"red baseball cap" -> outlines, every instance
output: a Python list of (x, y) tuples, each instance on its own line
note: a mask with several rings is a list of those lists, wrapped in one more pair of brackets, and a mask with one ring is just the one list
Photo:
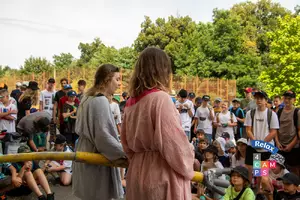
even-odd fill
[(252, 88), (248, 87), (244, 89), (244, 92), (248, 93), (252, 93)]

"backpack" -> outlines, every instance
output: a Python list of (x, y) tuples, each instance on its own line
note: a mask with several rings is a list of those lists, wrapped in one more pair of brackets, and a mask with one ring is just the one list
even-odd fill
[[(270, 125), (272, 116), (272, 112), (273, 112), (271, 109), (267, 108), (268, 109), (267, 112), (267, 120), (269, 131), (270, 129)], [(252, 129), (254, 125), (254, 118), (256, 110), (257, 109), (252, 109), (250, 112), (250, 114), (252, 122)]]
[[(217, 123), (220, 123), (219, 114), (221, 113), (216, 113)], [(234, 115), (230, 110), (230, 115), (231, 123), (233, 123), (233, 115)]]
[[(245, 114), (243, 110), (239, 107), (237, 110), (236, 115), (237, 118), (239, 114), (240, 111), (242, 113), (242, 117), (245, 118)], [(228, 111), (232, 112), (233, 108), (229, 108), (231, 109)]]
[[(298, 114), (299, 108), (295, 108), (293, 116), (294, 124), (294, 125), (296, 129), (296, 134), (298, 139), (299, 139), (299, 135), (298, 133), (299, 129), (298, 128), (298, 123), (297, 125), (298, 121)], [(278, 119), (279, 121), (279, 125), (280, 123), (280, 117), (283, 111), (283, 108), (280, 108), (277, 112)]]

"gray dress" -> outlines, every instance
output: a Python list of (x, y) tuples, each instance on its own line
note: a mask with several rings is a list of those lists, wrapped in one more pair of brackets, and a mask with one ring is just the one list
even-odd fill
[[(113, 115), (112, 114), (109, 103), (106, 97), (103, 96), (99, 97), (83, 97), (81, 104), (78, 110), (75, 132), (79, 135), (78, 145), (77, 143), (76, 151), (99, 153), (103, 154), (107, 158), (112, 161), (121, 158), (125, 156), (123, 149), (117, 137), (117, 131)], [(124, 193), (121, 182), (120, 172), (118, 168), (74, 162), (73, 166), (72, 187), (74, 195), (85, 200), (106, 200), (122, 198)]]

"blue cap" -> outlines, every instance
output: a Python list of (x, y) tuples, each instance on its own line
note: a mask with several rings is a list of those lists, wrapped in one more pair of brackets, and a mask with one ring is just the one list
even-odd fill
[(72, 91), (67, 92), (67, 96), (72, 97), (77, 96), (76, 92), (72, 90)]
[(72, 86), (68, 84), (67, 83), (64, 87), (65, 90), (70, 89), (72, 89)]

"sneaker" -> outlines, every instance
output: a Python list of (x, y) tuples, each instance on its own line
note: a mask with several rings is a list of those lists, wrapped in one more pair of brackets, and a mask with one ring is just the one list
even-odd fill
[(43, 195), (42, 195), (38, 197), (38, 200), (47, 200), (45, 196)]
[(54, 197), (54, 193), (50, 194), (47, 195), (47, 200), (54, 200), (55, 198)]

